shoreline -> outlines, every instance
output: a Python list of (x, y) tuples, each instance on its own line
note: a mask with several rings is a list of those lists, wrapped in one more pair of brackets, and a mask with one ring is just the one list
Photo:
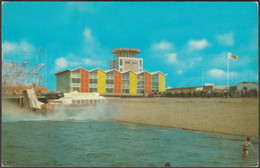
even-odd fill
[[(226, 135), (235, 136), (247, 137), (247, 135), (238, 134), (226, 133), (222, 132), (206, 131), (194, 129), (184, 128), (180, 128), (182, 127), (178, 128), (179, 127), (166, 126), (159, 125), (147, 124), (140, 123), (127, 121), (115, 120), (113, 119), (111, 120), (119, 123), (120, 123), (138, 124), (139, 125), (148, 126), (159, 127), (168, 128), (182, 130), (191, 131), (195, 131), (209, 133), (222, 134)], [(258, 137), (251, 136), (251, 137), (258, 138)]]
[(110, 105), (116, 106), (117, 110), (116, 114), (109, 119), (119, 122), (132, 123), (146, 125), (179, 129), (224, 134), (238, 136), (248, 136), (258, 138), (258, 98), (233, 98), (229, 99), (223, 98), (135, 98), (108, 98), (107, 100)]

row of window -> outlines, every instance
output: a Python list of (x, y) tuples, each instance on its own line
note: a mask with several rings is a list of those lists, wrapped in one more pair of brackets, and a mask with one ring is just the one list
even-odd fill
[[(98, 85), (96, 84), (91, 84), (89, 85), (90, 89), (90, 92), (96, 92), (98, 87)], [(74, 90), (80, 91), (80, 86), (73, 86), (73, 89), (71, 90), (76, 91)], [(131, 87), (128, 85), (122, 85), (121, 88), (124, 89), (128, 89)], [(143, 85), (137, 85), (137, 88), (140, 89), (144, 89), (145, 86)], [(106, 85), (106, 88), (110, 88), (110, 89), (115, 87), (113, 86), (115, 85)], [(159, 86), (152, 86), (152, 89), (158, 89)]]
[(72, 100), (72, 103), (75, 104), (83, 104), (94, 103), (105, 102), (105, 99), (83, 99), (79, 100)]
[(108, 84), (107, 83), (106, 88), (114, 88), (114, 85), (110, 85)]
[(97, 79), (99, 77), (96, 75), (89, 75), (89, 78), (92, 79)]
[(127, 76), (122, 76), (122, 80), (129, 80), (129, 77)]
[[(139, 67), (140, 65), (142, 68), (142, 60), (139, 60)], [(120, 59), (120, 65), (123, 65), (123, 59)], [(135, 64), (135, 66), (138, 62), (137, 61), (133, 61), (132, 60), (132, 64)], [(130, 61), (125, 61), (125, 64), (131, 64), (131, 63)]]
[(136, 57), (136, 53), (135, 52), (127, 51), (119, 51), (116, 53), (116, 57), (126, 57), (135, 58)]
[(114, 79), (114, 76), (108, 75), (106, 75), (106, 79)]

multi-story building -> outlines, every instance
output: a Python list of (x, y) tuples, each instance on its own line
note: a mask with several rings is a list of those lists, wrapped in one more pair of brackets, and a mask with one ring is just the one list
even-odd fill
[(156, 72), (149, 73), (151, 74), (151, 81), (152, 91), (157, 91), (162, 92), (160, 91), (165, 91), (165, 77), (166, 75), (158, 71)]
[(149, 72), (143, 71), (138, 73), (137, 74), (137, 93), (151, 93), (151, 74), (147, 73)]
[(135, 94), (137, 93), (137, 76), (134, 72), (130, 71), (125, 71), (127, 72), (122, 73), (122, 93), (126, 93)]
[(89, 71), (89, 92), (95, 92), (102, 93), (106, 93), (106, 73), (102, 70), (98, 68), (94, 69)]
[(76, 91), (81, 91), (80, 89), (81, 83), (81, 79), (80, 72), (82, 68), (78, 68), (71, 70), (67, 70), (59, 72), (55, 74), (56, 76), (57, 90), (65, 92)]
[(106, 93), (121, 93), (122, 89), (121, 88), (121, 82), (122, 84), (121, 80), (122, 76), (120, 72), (114, 69), (109, 70), (105, 71), (106, 73)]
[(137, 57), (135, 56), (141, 52), (139, 49), (125, 48), (119, 48), (117, 49), (113, 49), (111, 52), (115, 54), (115, 58), (110, 60), (110, 69), (116, 69), (121, 72), (130, 71), (134, 72), (138, 72), (143, 71), (143, 59), (139, 58), (135, 58)]
[(75, 91), (82, 92), (87, 92), (110, 93), (116, 93), (137, 94), (150, 93), (153, 91), (165, 91), (165, 77), (166, 75), (158, 71), (157, 72), (149, 73), (147, 71), (143, 71), (143, 59), (139, 58), (136, 58), (136, 54), (140, 53), (141, 51), (137, 49), (125, 48), (121, 48), (117, 49), (113, 49), (111, 52), (116, 54), (116, 58), (111, 60), (110, 61), (110, 70), (104, 71), (98, 68), (89, 71), (81, 67), (71, 70), (66, 70), (56, 73), (56, 83), (58, 91), (67, 92)]
[(68, 92), (74, 91), (83, 92), (87, 92), (110, 93), (117, 93), (136, 94), (150, 93), (153, 91), (165, 91), (165, 77), (166, 75), (158, 71), (159, 72), (148, 73), (147, 71), (143, 71), (138, 73), (135, 73), (131, 71), (128, 71), (121, 73), (115, 69), (104, 71), (98, 68), (89, 71), (81, 67), (71, 70), (67, 70), (60, 72), (56, 73), (57, 91)]

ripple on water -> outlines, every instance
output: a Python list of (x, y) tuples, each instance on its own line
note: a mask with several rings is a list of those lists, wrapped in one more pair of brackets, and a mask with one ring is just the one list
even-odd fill
[[(163, 166), (168, 161), (174, 166), (248, 166), (255, 166), (258, 160), (251, 155), (247, 158), (242, 158), (241, 151), (241, 145), (246, 137), (230, 136), (219, 134), (187, 131), (168, 128), (145, 126), (134, 124), (127, 124), (108, 121), (79, 121), (43, 121), (13, 122), (3, 123), (3, 164), (15, 166)], [(254, 148), (258, 151), (258, 142), (252, 138)]]

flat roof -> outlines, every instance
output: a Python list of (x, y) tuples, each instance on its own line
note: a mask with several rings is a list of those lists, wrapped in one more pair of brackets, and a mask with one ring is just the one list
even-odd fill
[(112, 49), (111, 51), (112, 53), (116, 53), (120, 51), (132, 51), (138, 54), (139, 53), (141, 53), (141, 50), (132, 48), (115, 48), (117, 49)]

